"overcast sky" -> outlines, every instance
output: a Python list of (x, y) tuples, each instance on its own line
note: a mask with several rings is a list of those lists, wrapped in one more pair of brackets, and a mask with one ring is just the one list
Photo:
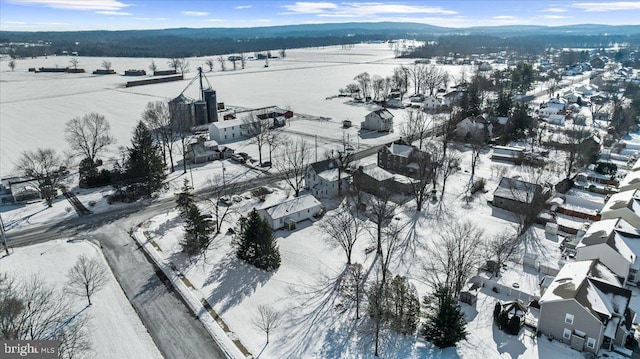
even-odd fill
[(486, 1), (464, 0), (434, 1), (411, 0), (407, 1), (380, 1), (370, 0), (365, 2), (313, 1), (261, 1), (185, 0), (179, 1), (157, 0), (0, 0), (0, 30), (37, 31), (41, 30), (64, 31), (87, 30), (157, 29), (183, 27), (197, 28), (214, 27), (248, 27), (337, 22), (388, 21), (415, 22), (450, 27), (459, 27), (501, 25), (556, 25), (579, 24), (640, 25), (640, 1), (547, 1), (530, 0), (512, 1)]

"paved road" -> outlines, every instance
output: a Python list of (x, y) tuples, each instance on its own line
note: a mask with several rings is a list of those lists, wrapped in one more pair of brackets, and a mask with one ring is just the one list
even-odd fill
[(103, 251), (115, 275), (128, 298), (142, 320), (161, 353), (167, 358), (221, 359), (226, 357), (210, 336), (201, 322), (190, 313), (162, 272), (151, 264), (144, 253), (128, 235), (127, 230), (121, 228), (122, 220), (102, 227), (99, 232), (104, 234), (93, 236), (103, 245)]

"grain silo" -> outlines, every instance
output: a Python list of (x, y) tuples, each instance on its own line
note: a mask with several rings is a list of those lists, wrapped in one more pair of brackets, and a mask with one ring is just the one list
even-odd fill
[(217, 105), (217, 98), (216, 91), (210, 88), (203, 91), (204, 102), (206, 102), (207, 110), (207, 123), (218, 122)]
[(189, 127), (193, 126), (195, 122), (195, 108), (193, 99), (189, 98), (182, 94), (181, 94), (169, 102), (169, 109), (172, 123), (175, 125), (181, 123), (188, 124)]
[(194, 101), (194, 107), (195, 119), (194, 126), (204, 125), (208, 123), (207, 118), (208, 115), (207, 110), (207, 104), (204, 100)]

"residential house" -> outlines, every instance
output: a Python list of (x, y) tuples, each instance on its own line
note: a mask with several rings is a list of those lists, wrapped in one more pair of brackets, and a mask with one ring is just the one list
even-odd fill
[(401, 139), (392, 143), (388, 146), (383, 146), (378, 152), (378, 166), (381, 168), (391, 172), (396, 173), (414, 178), (421, 176), (420, 170), (421, 166), (427, 166), (430, 160), (430, 155), (426, 152), (420, 150), (416, 147), (410, 145)]
[(515, 178), (502, 177), (498, 186), (493, 194), (493, 206), (507, 210), (512, 212), (524, 214), (529, 212), (532, 206), (537, 207), (544, 203), (544, 196), (543, 189), (541, 185), (528, 182)]
[(378, 196), (388, 193), (408, 195), (413, 193), (413, 184), (416, 181), (406, 176), (391, 173), (386, 170), (379, 167), (375, 164), (371, 164), (366, 166), (360, 166), (353, 174), (353, 183), (355, 187), (365, 192)]
[(366, 130), (370, 130), (382, 132), (393, 132), (393, 115), (386, 109), (382, 108), (371, 112), (365, 116), (365, 121), (361, 122), (361, 129)]
[(640, 190), (631, 190), (627, 191), (621, 192), (612, 195), (610, 199), (606, 203), (600, 212), (600, 214), (602, 219), (610, 219), (623, 218), (628, 223), (636, 229), (640, 229)]
[(293, 229), (297, 223), (314, 217), (322, 208), (321, 204), (312, 194), (308, 194), (286, 200), (278, 204), (258, 210), (259, 214), (267, 221), (273, 230), (277, 230), (283, 228)]
[(548, 123), (557, 125), (564, 126), (565, 122), (565, 115), (559, 114), (550, 114), (546, 119), (546, 120)]
[(307, 169), (305, 176), (305, 186), (314, 196), (323, 198), (337, 196), (340, 188), (343, 192), (348, 188), (351, 175), (344, 170), (339, 171), (337, 163), (332, 159), (328, 159), (311, 164)]
[(427, 96), (422, 103), (422, 110), (426, 112), (434, 112), (438, 110), (443, 105), (441, 100), (434, 96)]
[(640, 189), (640, 171), (635, 171), (637, 172), (630, 172), (619, 182), (618, 187), (618, 188), (620, 192), (632, 190)]
[(579, 261), (565, 264), (539, 301), (540, 309), (538, 324), (538, 330), (549, 337), (559, 340), (569, 345), (576, 350), (596, 354), (601, 349), (611, 350), (614, 345), (623, 346), (631, 333), (632, 324), (635, 317), (635, 312), (629, 308), (631, 291), (623, 288), (613, 272), (597, 260)]
[(219, 145), (214, 141), (207, 141), (204, 139), (199, 137), (194, 141), (189, 142), (187, 145), (187, 151), (185, 154), (185, 160), (195, 164), (214, 161), (215, 160), (223, 160), (229, 158), (234, 154), (234, 150), (224, 145)]
[(640, 268), (640, 262), (637, 258), (640, 253), (640, 231), (621, 218), (616, 219), (610, 219), (594, 222), (579, 240), (576, 249), (576, 259), (581, 260), (599, 259), (604, 264), (619, 277), (622, 284), (629, 282), (635, 283), (640, 278), (637, 273)]
[(486, 137), (486, 135), (490, 136), (492, 135), (493, 125), (486, 117), (486, 115), (479, 115), (474, 117), (468, 117), (464, 119), (457, 124), (455, 130), (458, 137), (465, 138), (469, 136), (474, 133), (479, 133)]
[(457, 103), (461, 100), (464, 95), (465, 91), (456, 89), (445, 94), (442, 101), (443, 105), (449, 106), (453, 105)]
[(16, 202), (20, 202), (32, 200), (41, 199), (41, 194), (38, 189), (38, 185), (36, 181), (32, 179), (27, 179), (20, 177), (12, 177), (8, 178), (1, 179), (1, 187), (0, 195), (2, 203), (10, 201)]

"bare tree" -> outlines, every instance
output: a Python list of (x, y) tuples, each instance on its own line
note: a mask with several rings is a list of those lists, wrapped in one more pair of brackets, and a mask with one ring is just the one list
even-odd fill
[(67, 163), (61, 157), (57, 155), (55, 149), (45, 149), (39, 148), (34, 151), (23, 151), (16, 164), (16, 169), (27, 177), (35, 180), (37, 184), (41, 197), (46, 201), (48, 207), (52, 207), (53, 200), (57, 194), (57, 189), (67, 173), (65, 164)]
[(467, 200), (469, 200), (471, 195), (470, 191), (474, 184), (475, 176), (475, 172), (478, 164), (480, 160), (480, 154), (485, 144), (485, 140), (484, 131), (476, 129), (470, 132), (469, 140), (469, 144), (471, 148), (471, 170), (470, 179), (467, 188)]
[(384, 78), (378, 75), (375, 75), (371, 77), (371, 87), (373, 95), (374, 100), (382, 100), (384, 99), (383, 92), (384, 94), (385, 83)]
[(223, 201), (223, 198), (227, 198), (232, 194), (236, 192), (237, 185), (231, 181), (227, 181), (224, 177), (224, 170), (222, 176), (216, 176), (212, 179), (209, 180), (209, 189), (207, 192), (207, 200), (210, 206), (209, 205), (214, 222), (214, 228), (217, 234), (221, 233), (221, 229), (222, 225), (230, 214), (234, 213), (234, 208)]
[(76, 57), (72, 57), (69, 62), (71, 66), (75, 69), (77, 69), (79, 65), (79, 61)]
[(281, 324), (282, 318), (282, 313), (266, 305), (259, 305), (257, 308), (257, 313), (253, 316), (252, 321), (255, 327), (266, 333), (266, 343), (269, 344), (269, 334)]
[(495, 260), (497, 264), (494, 270), (494, 275), (499, 277), (500, 269), (503, 265), (514, 256), (519, 243), (518, 234), (507, 230), (504, 231), (493, 236), (486, 241), (485, 248), (488, 256)]
[(406, 124), (401, 128), (401, 136), (411, 143), (415, 141), (419, 141), (418, 148), (423, 150), (423, 141), (430, 133), (430, 127), (432, 124), (432, 119), (423, 112), (408, 108), (405, 113)]
[(183, 58), (181, 58), (179, 64), (178, 69), (181, 74), (185, 74), (185, 73), (189, 72), (190, 67), (190, 63), (186, 60)]
[(155, 73), (157, 70), (157, 66), (154, 60), (152, 60), (149, 66), (149, 70), (153, 73)]
[(175, 71), (178, 72), (181, 65), (181, 59), (179, 58), (173, 58), (167, 61), (167, 65)]
[(221, 66), (221, 71), (226, 71), (226, 61), (224, 57), (224, 56), (221, 55), (217, 57), (217, 59)]
[(505, 188), (507, 196), (512, 200), (523, 205), (517, 207), (513, 212), (517, 215), (518, 223), (518, 233), (523, 234), (529, 226), (533, 224), (538, 214), (544, 207), (545, 199), (543, 195), (544, 187), (551, 182), (553, 175), (548, 171), (542, 168), (536, 168), (528, 166), (521, 167), (520, 175), (516, 178), (502, 178), (500, 186)]
[(442, 286), (453, 296), (457, 296), (472, 274), (479, 267), (481, 256), (483, 231), (471, 222), (452, 219), (445, 223), (434, 241), (428, 248), (423, 264), (423, 276), (425, 281), (433, 287)]
[(168, 104), (166, 101), (153, 101), (148, 103), (142, 115), (142, 119), (153, 132), (156, 137), (156, 140), (162, 144), (163, 158), (166, 166), (166, 156), (168, 153), (171, 171), (171, 172), (175, 171), (173, 157), (174, 141), (175, 137), (174, 128), (171, 121), (171, 117)]
[(390, 201), (390, 191), (382, 191), (381, 196), (372, 196), (368, 202), (368, 206), (371, 221), (375, 224), (375, 242), (378, 254), (382, 253), (383, 228), (387, 225), (392, 218), (395, 211), (396, 205)]
[(271, 164), (277, 170), (281, 177), (295, 192), (295, 197), (299, 196), (300, 191), (303, 187), (303, 183), (307, 168), (309, 164), (311, 156), (311, 152), (308, 143), (301, 139), (294, 141), (290, 141), (283, 145), (279, 152), (281, 159)]
[(329, 242), (342, 248), (347, 258), (347, 264), (351, 264), (353, 250), (359, 234), (363, 226), (357, 216), (357, 206), (352, 206), (346, 199), (330, 216), (326, 216), (320, 224), (320, 227), (324, 232)]
[(213, 59), (207, 59), (205, 62), (205, 66), (206, 64), (209, 68), (209, 72), (212, 72), (214, 67), (214, 63)]
[(447, 80), (448, 82), (448, 73), (445, 71), (434, 65), (429, 65), (424, 68), (424, 75), (422, 79), (424, 89), (429, 91), (429, 93), (432, 97), (436, 91), (439, 87), (444, 85)]
[(429, 197), (429, 192), (427, 188), (431, 182), (436, 164), (431, 160), (431, 156), (429, 154), (422, 152), (418, 152), (418, 154), (413, 161), (417, 166), (416, 172), (412, 184), (412, 188), (415, 200), (416, 200), (416, 211), (421, 211), (425, 202)]
[(392, 82), (394, 87), (399, 91), (401, 96), (401, 101), (405, 95), (408, 91), (409, 75), (409, 70), (402, 65), (396, 68), (395, 67), (392, 77)]
[(354, 79), (358, 84), (360, 88), (363, 99), (366, 101), (368, 97), (370, 97), (371, 80), (371, 76), (367, 72), (363, 72), (354, 77)]
[(111, 61), (104, 60), (101, 65), (107, 71), (111, 70), (112, 66), (112, 65)]
[(362, 265), (358, 263), (353, 263), (348, 266), (342, 276), (339, 277), (337, 286), (341, 295), (351, 302), (355, 302), (356, 310), (356, 319), (360, 319), (360, 303), (365, 292), (365, 274)]
[(283, 133), (272, 129), (266, 139), (266, 143), (269, 148), (268, 153), (269, 151), (269, 162), (272, 163), (272, 157), (273, 151), (286, 142), (288, 137)]
[(13, 70), (14, 72), (16, 65), (16, 61), (15, 59), (11, 59), (8, 63), (8, 65), (12, 72)]
[(60, 358), (69, 359), (81, 356), (90, 349), (90, 344), (86, 330), (86, 320), (82, 314), (74, 314), (70, 300), (45, 283), (41, 278), (34, 276), (28, 280), (22, 281), (3, 275), (0, 279), (0, 340), (60, 340), (59, 354)]
[(566, 178), (570, 178), (576, 164), (583, 165), (588, 164), (590, 159), (584, 144), (587, 139), (594, 135), (587, 129), (581, 126), (575, 125), (565, 130), (566, 138), (567, 138), (568, 156), (566, 162)]
[(115, 140), (110, 133), (110, 125), (103, 115), (95, 113), (90, 113), (80, 117), (76, 117), (67, 122), (65, 126), (65, 137), (73, 152), (79, 155), (89, 159), (94, 163), (98, 154), (104, 150), (108, 146), (115, 143)]
[(237, 68), (238, 56), (234, 55), (230, 56), (229, 55), (228, 60), (232, 63), (233, 67), (234, 72)]
[(68, 271), (68, 291), (72, 294), (86, 297), (88, 301), (88, 305), (92, 305), (91, 296), (104, 287), (108, 280), (108, 276), (103, 264), (96, 258), (90, 259), (84, 255), (80, 255), (78, 259), (73, 267)]
[(243, 69), (244, 70), (246, 65), (247, 57), (245, 53), (240, 53), (240, 55), (241, 69)]
[(246, 131), (247, 137), (251, 138), (250, 139), (250, 143), (256, 144), (258, 146), (259, 158), (259, 163), (262, 163), (262, 151), (263, 145), (267, 144), (268, 139), (273, 128), (269, 124), (269, 119), (262, 120), (256, 116), (248, 116), (242, 119), (243, 125)]

